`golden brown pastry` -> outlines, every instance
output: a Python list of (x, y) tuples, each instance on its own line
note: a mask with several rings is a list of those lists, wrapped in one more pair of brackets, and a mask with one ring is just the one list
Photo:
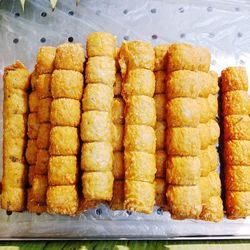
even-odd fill
[(165, 94), (156, 94), (158, 95), (154, 95), (155, 104), (156, 114), (157, 121), (164, 121), (166, 117), (166, 110), (165, 112), (166, 106), (166, 99)]
[(38, 114), (39, 122), (42, 123), (50, 122), (50, 114), (52, 98), (44, 98), (46, 99), (41, 99), (39, 102), (38, 110)]
[(165, 93), (166, 85), (166, 72), (162, 70), (158, 71), (156, 71), (155, 74), (155, 94), (161, 94)]
[(170, 44), (162, 44), (155, 47), (154, 46), (155, 56), (155, 66), (154, 70), (157, 71), (162, 70), (166, 70), (167, 66), (167, 64), (166, 59), (168, 50), (170, 46)]
[(165, 136), (166, 126), (166, 122), (162, 121), (163, 122), (156, 122), (155, 130), (156, 138), (156, 148), (157, 150), (164, 149), (165, 147)]
[[(4, 136), (7, 138), (25, 138), (26, 134), (26, 130), (27, 118), (25, 114), (10, 114), (3, 120), (4, 132)], [(36, 128), (37, 130), (36, 123), (36, 117), (34, 116), (33, 115), (31, 119), (29, 116), (28, 121), (28, 134), (32, 134), (33, 137), (37, 136), (36, 135)]]
[[(32, 186), (33, 180), (34, 177), (36, 173), (35, 172), (35, 165), (30, 165), (28, 168), (28, 182), (29, 186)], [(4, 180), (3, 181), (4, 183)]]
[(113, 190), (113, 196), (111, 201), (109, 205), (112, 210), (123, 210), (124, 208), (124, 181), (122, 180), (116, 180), (114, 181)]
[(157, 167), (156, 177), (161, 178), (165, 178), (166, 176), (166, 163), (167, 155), (165, 151), (166, 150), (157, 150), (156, 153), (156, 169)]
[(122, 152), (117, 151), (113, 152), (113, 161), (112, 172), (115, 179), (116, 180), (123, 180), (124, 178), (125, 171), (124, 168), (124, 153)]
[[(32, 165), (36, 164), (37, 154), (38, 149), (37, 146), (37, 141), (32, 139), (29, 139), (28, 141), (26, 150), (25, 155), (27, 162), (31, 165)], [(17, 159), (20, 159), (20, 157), (17, 157)], [(13, 152), (13, 149), (12, 150)]]
[[(38, 113), (30, 113), (28, 116), (28, 129), (27, 134), (30, 139), (36, 139), (38, 135), (39, 125), (39, 120), (37, 114)], [(11, 121), (10, 119), (10, 125), (13, 124), (19, 125), (14, 127), (16, 127), (16, 129), (12, 131), (15, 132), (13, 131), (17, 132), (19, 129), (23, 129), (22, 130), (20, 134), (24, 134), (25, 136), (25, 127), (24, 123), (25, 121), (23, 116), (21, 115), (15, 115), (11, 116), (13, 117)], [(19, 118), (18, 120), (16, 119)], [(13, 119), (13, 123), (12, 121)], [(10, 128), (9, 129), (10, 131)]]
[(210, 132), (210, 128), (208, 123), (199, 123), (199, 125), (197, 127), (199, 131), (200, 140), (201, 144), (201, 149), (203, 150), (207, 148), (211, 141)]
[(38, 150), (37, 155), (37, 159), (35, 167), (35, 173), (38, 174), (42, 175), (46, 175), (47, 173), (48, 164), (50, 156), (48, 150), (43, 149), (39, 149), (41, 150)]
[(122, 78), (120, 72), (117, 72), (116, 74), (116, 78), (113, 88), (115, 97), (116, 96), (120, 96), (122, 91)]
[(42, 203), (35, 201), (35, 200), (31, 191), (31, 189), (28, 189), (27, 198), (27, 210), (32, 213), (35, 213), (40, 214), (46, 212), (47, 208), (46, 203)]
[(123, 99), (121, 98), (115, 98), (113, 99), (112, 108), (112, 120), (114, 124), (124, 124), (125, 118), (124, 111), (125, 107), (125, 103)]
[(165, 211), (167, 208), (166, 194), (167, 186), (166, 188), (166, 183), (165, 179), (161, 178), (156, 178), (155, 181), (155, 205), (160, 207), (164, 209)]
[(38, 53), (37, 56), (36, 70), (38, 75), (51, 73), (53, 72), (55, 55), (56, 53), (56, 48), (47, 46), (45, 48), (45, 46), (40, 48)]
[(33, 177), (31, 192), (33, 197), (36, 202), (45, 202), (46, 200), (46, 194), (48, 183), (47, 176), (45, 175), (36, 175), (35, 173), (34, 179)]
[(37, 91), (32, 91), (29, 95), (29, 109), (32, 114), (32, 112), (36, 112), (38, 111), (39, 99), (37, 93)]
[(49, 144), (50, 140), (49, 142), (50, 137), (51, 125), (50, 123), (43, 123), (39, 125), (39, 127), (37, 139), (37, 145), (38, 149), (47, 149), (49, 148)]
[(51, 74), (42, 74), (38, 76), (36, 84), (36, 91), (39, 99), (42, 99), (51, 97)]
[(124, 125), (120, 124), (113, 124), (113, 136), (112, 143), (114, 152), (115, 151), (122, 151), (123, 149), (124, 130)]

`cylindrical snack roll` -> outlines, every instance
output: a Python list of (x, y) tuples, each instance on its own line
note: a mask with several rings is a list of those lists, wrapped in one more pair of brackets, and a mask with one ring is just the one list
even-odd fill
[(154, 46), (155, 56), (155, 67), (154, 69), (155, 71), (166, 70), (167, 64), (166, 66), (167, 53), (168, 49), (170, 46), (170, 44), (162, 44), (155, 47)]
[(53, 72), (55, 55), (56, 53), (56, 48), (47, 46), (45, 47), (41, 47), (37, 55), (37, 59), (36, 70), (38, 75), (45, 74), (49, 74)]
[(112, 210), (123, 210), (124, 208), (124, 181), (122, 180), (116, 180), (114, 181), (113, 190), (113, 196), (111, 201), (109, 205)]
[(157, 170), (156, 175), (157, 178), (165, 178), (166, 176), (166, 165), (167, 155), (165, 151), (166, 150), (157, 150), (156, 153), (156, 166)]

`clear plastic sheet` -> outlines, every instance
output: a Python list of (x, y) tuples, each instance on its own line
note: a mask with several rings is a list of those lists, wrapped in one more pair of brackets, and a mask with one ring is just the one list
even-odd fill
[[(212, 63), (211, 68), (219, 73), (224, 68), (230, 65), (241, 65), (246, 66), (250, 74), (250, 1), (228, 1), (224, 0), (198, 1), (192, 0), (188, 1), (142, 0), (83, 0), (77, 8), (73, 0), (58, 1), (56, 10), (52, 12), (48, 1), (41, 1), (37, 0), (27, 1), (24, 14), (22, 11), (18, 0), (0, 0), (0, 72), (2, 75), (4, 66), (11, 64), (17, 59), (22, 60), (31, 71), (34, 65), (38, 48), (44, 45), (57, 45), (68, 40), (70, 36), (76, 42), (85, 43), (86, 36), (93, 31), (109, 31), (116, 35), (119, 45), (123, 39), (127, 40), (140, 39), (150, 42), (154, 45), (163, 43), (186, 42), (208, 47), (212, 54)], [(13, 213), (9, 217), (4, 210), (0, 210), (0, 238), (12, 237), (79, 238), (164, 238), (192, 236), (250, 236), (250, 218), (232, 221), (225, 219), (219, 223), (190, 220), (179, 221), (170, 219), (170, 214), (156, 207), (153, 214), (147, 215), (136, 213), (131, 214), (124, 211), (110, 211), (107, 206), (102, 205), (98, 208), (90, 210), (76, 217), (56, 216), (45, 214), (40, 215), (25, 213)], [(1, 82), (0, 96), (1, 100), (0, 112), (2, 112), (3, 91)], [(0, 134), (2, 139), (2, 128)]]

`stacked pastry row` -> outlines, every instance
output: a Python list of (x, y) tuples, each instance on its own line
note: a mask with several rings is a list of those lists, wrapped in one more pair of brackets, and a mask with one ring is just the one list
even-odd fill
[(225, 185), (226, 210), (229, 218), (233, 219), (245, 217), (250, 215), (250, 183), (249, 179), (250, 173), (250, 120), (249, 116), (250, 112), (250, 99), (248, 93), (248, 81), (245, 68), (241, 67), (230, 67), (222, 71), (221, 79), (222, 78), (221, 86), (222, 92), (222, 110), (224, 134), (224, 163)]
[(15, 64), (5, 68), (4, 73), (4, 92), (3, 115), (4, 122), (3, 125), (3, 174), (2, 189), (1, 206), (8, 211), (23, 211), (26, 206), (26, 191), (27, 169), (25, 158), (26, 137), (28, 108), (28, 98), (27, 91), (29, 88), (29, 73), (22, 63), (18, 61)]
[(111, 33), (95, 32), (87, 37), (87, 54), (88, 58), (85, 75), (87, 85), (85, 89), (82, 104), (83, 113), (81, 123), (81, 138), (83, 142), (81, 156), (82, 181), (83, 195), (85, 200), (100, 200), (109, 201), (112, 199), (113, 189), (113, 182), (114, 178), (112, 172), (113, 156), (112, 133), (112, 115), (113, 89), (113, 85), (115, 82), (116, 67), (115, 69), (116, 43), (116, 39)]
[(155, 102), (153, 97), (155, 89), (155, 79), (153, 71), (154, 67), (155, 59), (154, 51), (151, 45), (147, 43), (139, 41), (132, 41), (130, 42), (124, 42), (120, 48), (119, 59), (123, 81), (122, 95), (125, 101), (125, 123), (124, 146), (125, 180), (124, 192), (125, 196), (124, 206), (126, 210), (148, 213), (152, 212), (155, 201), (155, 187), (154, 182), (156, 170), (156, 162), (155, 158), (156, 144), (155, 128), (156, 118)]

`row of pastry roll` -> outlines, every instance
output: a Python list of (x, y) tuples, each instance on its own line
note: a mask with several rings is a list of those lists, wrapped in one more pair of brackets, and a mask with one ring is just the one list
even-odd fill
[(3, 125), (4, 134), (3, 135), (3, 171), (2, 186), (1, 207), (8, 211), (23, 211), (26, 207), (26, 191), (27, 171), (27, 167), (25, 159), (25, 153), (28, 109), (28, 98), (27, 91), (29, 87), (29, 73), (22, 63), (18, 61), (15, 64), (5, 68), (3, 78), (4, 82)]
[(225, 204), (228, 218), (235, 219), (245, 217), (250, 215), (250, 150), (250, 120), (249, 116), (250, 112), (250, 99), (248, 93), (248, 80), (245, 68), (241, 67), (230, 67), (222, 71), (222, 110), (224, 134), (224, 163), (225, 185), (225, 197), (226, 199)]
[(82, 107), (83, 111), (81, 123), (81, 138), (83, 142), (81, 154), (81, 168), (83, 172), (82, 177), (82, 188), (84, 199), (87, 201), (100, 201), (98, 200), (109, 201), (112, 199), (113, 189), (113, 183), (114, 179), (112, 171), (113, 158), (112, 129), (112, 117), (113, 87), (115, 80), (116, 69), (115, 67), (116, 45), (116, 38), (112, 34), (103, 32), (94, 32), (87, 37), (87, 50), (88, 62), (87, 60), (85, 75), (86, 85), (82, 102)]
[[(218, 127), (214, 119), (217, 113), (217, 100), (216, 95), (217, 89), (216, 85), (217, 81), (212, 73), (208, 73), (210, 65), (210, 54), (206, 49), (193, 47), (185, 44), (174, 44), (169, 47), (167, 55), (167, 69), (166, 96), (167, 102), (166, 106), (167, 128), (166, 137), (167, 155), (167, 174), (166, 174), (168, 186), (167, 191), (167, 200), (170, 212), (173, 218), (183, 219), (186, 218), (200, 218), (208, 220), (220, 220), (223, 215), (223, 211), (220, 196), (220, 183), (218, 174), (215, 170), (218, 164), (216, 150), (214, 145), (218, 138), (219, 134)], [(213, 160), (215, 153), (215, 161), (212, 169), (208, 163)], [(214, 207), (219, 210), (218, 215), (216, 210), (214, 214)]]
[(154, 70), (155, 78), (155, 92), (154, 97), (156, 108), (156, 119), (157, 119), (155, 127), (156, 137), (156, 169), (157, 169), (155, 182), (156, 194), (155, 201), (155, 205), (156, 205), (166, 210), (166, 157), (167, 157), (165, 145), (166, 120), (165, 112), (166, 98), (165, 94), (166, 76), (166, 58), (168, 49), (170, 45), (168, 44), (157, 45), (154, 49), (155, 53), (155, 66)]
[(48, 173), (47, 204), (47, 212), (60, 214), (73, 215), (77, 213), (79, 201), (78, 192), (78, 161), (77, 156), (80, 146), (80, 142), (78, 133), (81, 115), (81, 101), (83, 90), (83, 66), (85, 58), (83, 48), (81, 44), (71, 44), (67, 43), (61, 45), (56, 48), (54, 63), (54, 69), (51, 78), (51, 95), (52, 97), (50, 113), (50, 120), (52, 127), (50, 132), (49, 145), (49, 154)]
[(155, 79), (153, 71), (155, 62), (155, 55), (154, 50), (150, 44), (140, 41), (133, 41), (129, 42), (123, 42), (119, 54), (119, 63), (123, 80), (122, 89), (122, 94), (125, 101), (125, 121), (124, 144), (124, 153), (125, 175), (124, 193), (125, 197), (124, 204), (124, 208), (129, 211), (134, 211), (148, 213), (152, 213), (155, 200), (155, 184), (154, 184), (156, 169), (155, 150), (156, 152), (156, 138), (154, 129), (156, 121), (156, 115), (155, 102), (153, 97), (155, 90)]

